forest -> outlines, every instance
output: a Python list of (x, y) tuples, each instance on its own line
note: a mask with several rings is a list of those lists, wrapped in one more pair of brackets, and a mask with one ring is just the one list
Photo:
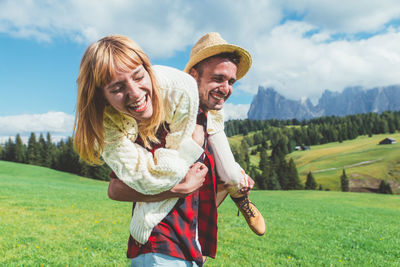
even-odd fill
[[(292, 152), (296, 146), (308, 146), (354, 139), (361, 135), (371, 136), (375, 134), (388, 133), (394, 133), (400, 130), (400, 111), (387, 111), (380, 114), (376, 113), (359, 114), (342, 117), (329, 116), (308, 120), (299, 121), (295, 119), (289, 120), (233, 120), (225, 122), (225, 131), (228, 137), (243, 135), (240, 145), (231, 145), (235, 158), (245, 171), (255, 180), (256, 188), (260, 189), (281, 190), (316, 189), (312, 180), (305, 184), (301, 183), (293, 160), (287, 160), (286, 155)], [(80, 161), (78, 154), (74, 151), (72, 136), (56, 143), (52, 142), (51, 134), (47, 133), (46, 137), (41, 133), (38, 138), (35, 133), (31, 133), (27, 144), (24, 144), (19, 134), (0, 145), (0, 160), (17, 162), (42, 166), (100, 180), (109, 180), (110, 169), (106, 164), (99, 166), (92, 166)], [(259, 156), (259, 162), (255, 164), (250, 162), (250, 154)]]

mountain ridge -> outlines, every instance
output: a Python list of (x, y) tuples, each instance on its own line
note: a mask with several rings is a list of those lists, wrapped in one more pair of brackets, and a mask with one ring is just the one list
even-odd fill
[(360, 86), (348, 87), (341, 92), (334, 92), (329, 90), (325, 90), (319, 99), (317, 104), (313, 105), (309, 99), (295, 100), (288, 99), (281, 95), (273, 88), (259, 86), (257, 94), (254, 97), (248, 112), (248, 118), (256, 120), (275, 119), (310, 119), (323, 116), (344, 116), (354, 114), (374, 112), (381, 113), (388, 110), (396, 111), (400, 109), (400, 85), (391, 85), (389, 86), (377, 87), (370, 89), (365, 89)]

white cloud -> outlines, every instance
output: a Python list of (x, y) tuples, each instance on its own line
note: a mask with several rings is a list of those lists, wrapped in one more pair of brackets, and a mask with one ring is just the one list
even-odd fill
[(303, 16), (303, 21), (307, 22), (329, 31), (346, 33), (369, 32), (374, 32), (380, 30), (389, 22), (394, 19), (398, 19), (400, 15), (400, 6), (398, 0), (384, 0), (380, 1), (372, 0), (353, 1), (341, 0), (332, 1), (328, 0), (310, 0), (306, 1), (290, 0), (285, 0), (282, 4), (289, 10)]
[(73, 131), (74, 117), (71, 115), (61, 112), (50, 112), (43, 114), (30, 114), (11, 116), (6, 116), (0, 117), (0, 136), (8, 139), (9, 136), (15, 136), (18, 132), (22, 136), (28, 136), (31, 132), (40, 133), (45, 133), (49, 132), (58, 136), (71, 136)]
[[(0, 4), (0, 31), (16, 36), (34, 38), (40, 41), (49, 41), (57, 37), (68, 37), (76, 41), (87, 43), (92, 42), (105, 35), (112, 34), (126, 34), (136, 41), (153, 57), (167, 58), (175, 52), (193, 44), (200, 36), (209, 31), (218, 31), (223, 33), (225, 38), (238, 40), (252, 38), (269, 29), (281, 19), (281, 11), (278, 6), (272, 6), (273, 1), (263, 1), (233, 2), (229, 0), (217, 1), (187, 1), (183, 0), (167, 1), (150, 0), (146, 1), (119, 0), (115, 1), (81, 1), (77, 0), (63, 1), (57, 1), (3, 0)], [(250, 19), (237, 19), (239, 18), (252, 18)]]
[[(61, 1), (1, 0), (0, 5), (0, 32), (47, 42), (55, 38), (69, 38), (74, 41), (86, 43), (92, 42), (105, 35), (116, 33), (127, 35), (139, 43), (152, 58), (167, 58), (191, 45), (205, 32), (218, 31), (229, 42), (243, 46), (251, 52), (254, 62), (248, 76), (243, 79), (237, 88), (255, 94), (259, 85), (273, 86), (281, 93), (296, 100), (305, 95), (315, 100), (319, 97), (324, 89), (339, 91), (347, 86), (360, 85), (370, 88), (374, 86), (399, 83), (400, 55), (400, 29), (387, 27), (388, 23), (400, 18), (400, 6), (397, 0), (334, 1), (320, 0), (299, 1), (295, 0), (233, 1), (229, 0), (213, 1), (209, 0), (201, 1), (171, 0), (167, 1), (151, 0), (82, 1), (78, 0)], [(344, 37), (338, 41), (337, 36)]]
[(237, 104), (237, 105), (230, 103), (225, 103), (224, 106), (224, 120), (226, 121), (236, 119), (243, 119), (247, 118), (247, 113), (250, 107), (250, 104)]
[(254, 67), (248, 76), (244, 80), (241, 88), (246, 91), (254, 93), (258, 85), (270, 86), (274, 87), (281, 93), (290, 98), (299, 99), (304, 95), (315, 99), (319, 97), (324, 89), (339, 91), (348, 86), (360, 85), (368, 88), (385, 85), (400, 83), (400, 29), (390, 29), (386, 32), (366, 39), (356, 40), (333, 40), (326, 42), (320, 40), (326, 40), (328, 34), (322, 32), (318, 33), (319, 37), (307, 36), (306, 33), (316, 29), (316, 26), (303, 22), (288, 22), (274, 28), (269, 35), (263, 37), (255, 46), (253, 55), (254, 61)]

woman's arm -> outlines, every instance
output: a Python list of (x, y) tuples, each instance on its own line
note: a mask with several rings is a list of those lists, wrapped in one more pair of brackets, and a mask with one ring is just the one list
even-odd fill
[(184, 179), (178, 184), (169, 190), (155, 195), (145, 195), (140, 193), (128, 186), (123, 182), (116, 178), (111, 178), (108, 188), (108, 195), (110, 199), (118, 201), (137, 202), (156, 202), (164, 200), (170, 198), (177, 197), (181, 198), (186, 196), (197, 190), (203, 183), (208, 169), (204, 164), (200, 163), (195, 163), (189, 170)]

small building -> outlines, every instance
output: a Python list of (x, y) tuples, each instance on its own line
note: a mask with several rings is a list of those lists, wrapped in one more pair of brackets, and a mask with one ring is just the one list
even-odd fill
[(310, 146), (300, 145), (302, 146), (295, 146), (295, 150), (300, 151), (310, 150)]
[(396, 140), (393, 138), (386, 138), (382, 140), (379, 142), (379, 145), (388, 144), (392, 144), (396, 143)]

